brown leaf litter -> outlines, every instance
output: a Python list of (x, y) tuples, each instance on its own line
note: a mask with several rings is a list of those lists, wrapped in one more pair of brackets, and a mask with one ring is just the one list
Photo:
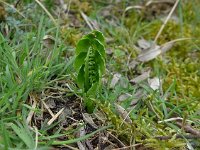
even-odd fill
[[(107, 117), (102, 111), (98, 110), (91, 114), (86, 113), (80, 98), (72, 94), (68, 95), (71, 91), (64, 81), (58, 81), (54, 86), (46, 88), (42, 93), (31, 93), (29, 96), (29, 103), (33, 105), (27, 118), (27, 122), (31, 129), (35, 127), (38, 131), (44, 128), (48, 128), (46, 134), (50, 136), (60, 129), (60, 134), (64, 133), (69, 130), (75, 129), (74, 137), (78, 138), (88, 134), (94, 131), (103, 126), (107, 126)], [(87, 150), (100, 149), (120, 148), (126, 145), (121, 141), (113, 134), (107, 131), (102, 131), (85, 140), (75, 143), (63, 146), (55, 147), (55, 149), (59, 148), (63, 149), (67, 148), (68, 149), (83, 149)], [(122, 112), (120, 106), (116, 106), (121, 110), (119, 110), (126, 121), (131, 122), (130, 118), (127, 115), (126, 111)], [(69, 137), (67, 135), (56, 138), (60, 141), (65, 141), (71, 139), (73, 135)], [(41, 111), (36, 113), (35, 110), (39, 108)]]

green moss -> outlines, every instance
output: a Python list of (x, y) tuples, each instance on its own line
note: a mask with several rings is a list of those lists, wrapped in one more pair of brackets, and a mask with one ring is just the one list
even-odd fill
[[(184, 5), (183, 10), (183, 23), (177, 23), (171, 20), (167, 23), (162, 33), (158, 39), (157, 44), (163, 44), (172, 40), (188, 37), (186, 38), (192, 38), (192, 40), (187, 40), (180, 42), (175, 43), (172, 49), (166, 53), (163, 60), (167, 60), (167, 63), (163, 62), (158, 65), (154, 64), (161, 60), (152, 61), (148, 64), (155, 70), (159, 69), (154, 67), (159, 67), (160, 72), (164, 73), (164, 81), (163, 86), (165, 91), (176, 79), (176, 85), (175, 89), (177, 94), (178, 94), (179, 98), (190, 97), (196, 98), (200, 97), (200, 88), (199, 81), (200, 83), (200, 78), (199, 74), (200, 70), (199, 63), (200, 65), (200, 54), (197, 50), (198, 46), (195, 47), (195, 43), (197, 45), (200, 43), (197, 40), (200, 34), (200, 28), (196, 28), (197, 24), (194, 24), (194, 22), (199, 16), (195, 13), (193, 8), (194, 4), (188, 2), (188, 5)], [(148, 26), (149, 29), (147, 34), (143, 34), (144, 38), (148, 40), (153, 40), (158, 32), (163, 22), (157, 21), (152, 21)], [(146, 29), (144, 27), (144, 32)]]
[(190, 58), (188, 58), (183, 61), (178, 63), (175, 59), (170, 62), (169, 64), (165, 64), (162, 68), (166, 68), (167, 75), (164, 82), (164, 89), (167, 89), (174, 79), (176, 79), (176, 90), (179, 95), (184, 95), (188, 97), (190, 96), (195, 97), (200, 97), (200, 84), (199, 86), (200, 80), (200, 76), (197, 74), (200, 70), (200, 66), (199, 68), (200, 61), (198, 60), (195, 61)]

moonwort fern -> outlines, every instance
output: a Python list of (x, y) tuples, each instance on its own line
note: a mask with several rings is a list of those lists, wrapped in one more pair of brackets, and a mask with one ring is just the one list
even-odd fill
[(93, 101), (92, 103), (91, 98), (95, 98), (99, 91), (101, 87), (101, 79), (103, 74), (105, 70), (105, 52), (104, 43), (105, 45), (103, 34), (99, 31), (95, 30), (88, 34), (82, 37), (82, 38), (78, 43), (76, 49), (76, 56), (74, 64), (74, 68), (75, 68), (78, 74), (77, 77), (77, 82), (79, 87), (83, 90), (84, 96), (85, 105), (88, 111), (90, 112), (93, 110), (94, 106)]

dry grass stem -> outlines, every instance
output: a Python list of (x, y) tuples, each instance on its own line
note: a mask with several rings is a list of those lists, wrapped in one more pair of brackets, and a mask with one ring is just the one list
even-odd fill
[(168, 15), (166, 19), (161, 27), (154, 40), (154, 43), (156, 43), (164, 28), (172, 15), (179, 2), (179, 0), (176, 0), (176, 2)]
[(26, 121), (28, 125), (29, 124), (30, 124), (33, 116), (34, 114), (34, 109), (36, 108), (37, 102), (35, 99), (35, 98), (32, 94), (28, 95), (30, 96), (31, 104), (33, 101), (32, 109), (29, 113)]
[(46, 13), (53, 22), (55, 26), (59, 26), (58, 25), (56, 21), (52, 15), (51, 14), (39, 0), (35, 0), (36, 2)]
[(48, 111), (51, 116), (54, 117), (55, 116), (47, 104), (42, 100), (42, 102), (44, 106)]
[(62, 108), (59, 112), (50, 119), (47, 124), (50, 125), (53, 123), (64, 110), (64, 108)]

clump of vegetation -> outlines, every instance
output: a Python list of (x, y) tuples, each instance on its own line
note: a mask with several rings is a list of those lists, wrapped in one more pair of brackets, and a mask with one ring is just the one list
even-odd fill
[(76, 56), (74, 64), (74, 66), (77, 72), (77, 82), (79, 86), (84, 94), (85, 99), (84, 97), (85, 105), (90, 113), (91, 112), (92, 112), (94, 108), (94, 104), (90, 98), (95, 98), (98, 93), (101, 92), (101, 82), (102, 76), (105, 71), (105, 57), (104, 38), (102, 33), (98, 31), (93, 31), (93, 32), (86, 35), (79, 41), (76, 47)]

